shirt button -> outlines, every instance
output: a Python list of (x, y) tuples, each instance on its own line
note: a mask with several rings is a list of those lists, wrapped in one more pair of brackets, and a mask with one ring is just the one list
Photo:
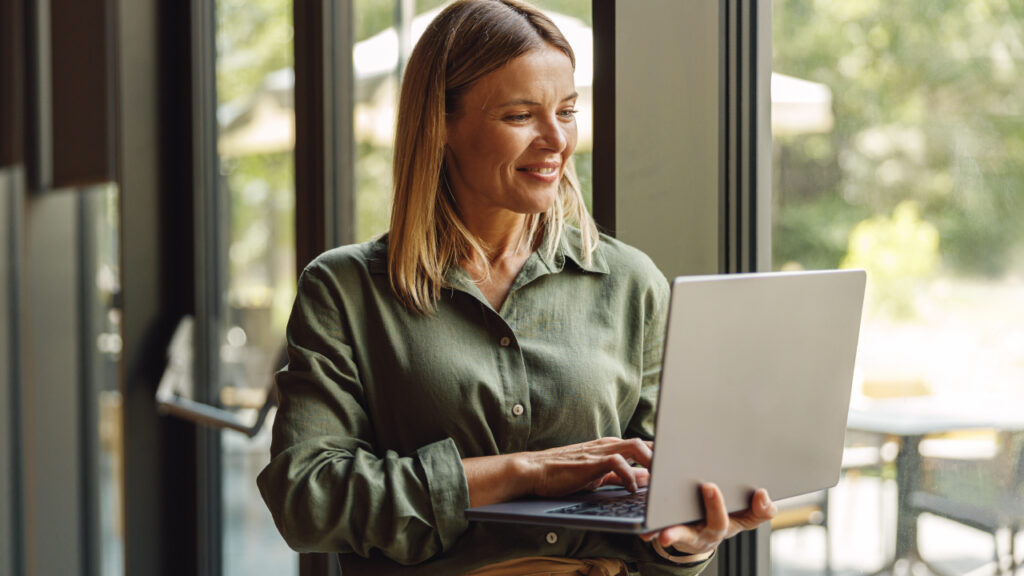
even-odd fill
[(551, 531), (546, 534), (545, 538), (547, 543), (550, 544), (556, 544), (558, 540), (558, 536), (555, 532)]
[(522, 415), (523, 414), (525, 410), (523, 405), (518, 403), (513, 406), (512, 411), (513, 415), (518, 417)]
[(507, 337), (502, 337), (499, 342), (500, 346), (503, 347), (507, 347), (511, 344), (511, 340), (510, 338), (506, 336)]

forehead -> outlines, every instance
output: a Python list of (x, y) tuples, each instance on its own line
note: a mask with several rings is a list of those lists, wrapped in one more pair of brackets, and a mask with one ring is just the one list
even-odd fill
[(500, 105), (506, 98), (527, 99), (538, 102), (553, 98), (559, 101), (574, 93), (574, 71), (570, 57), (556, 47), (545, 45), (528, 52), (510, 61), (500, 68), (480, 78), (465, 94), (465, 101), (483, 105)]

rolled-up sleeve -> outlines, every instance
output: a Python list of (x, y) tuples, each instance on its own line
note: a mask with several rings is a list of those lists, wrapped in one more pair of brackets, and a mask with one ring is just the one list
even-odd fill
[(377, 450), (373, 440), (373, 425), (367, 413), (364, 391), (353, 355), (352, 331), (345, 324), (338, 284), (331, 275), (313, 265), (305, 270), (299, 282), (299, 291), (288, 327), (288, 366), (276, 376), (280, 404), (274, 424), (271, 460), (258, 477), (257, 484), (281, 534), (292, 548), (301, 552), (324, 551), (358, 554), (365, 557), (379, 553), (401, 564), (419, 563), (451, 547), (468, 526), (462, 511), (469, 505), (468, 487), (457, 446), (451, 438), (428, 443), (409, 455)]

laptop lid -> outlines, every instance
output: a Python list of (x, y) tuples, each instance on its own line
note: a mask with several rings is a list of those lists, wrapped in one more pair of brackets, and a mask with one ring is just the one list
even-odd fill
[(864, 270), (844, 270), (684, 277), (673, 280), (652, 462), (647, 526), (659, 528), (703, 517), (698, 485), (703, 482), (714, 482), (721, 488), (729, 512), (746, 509), (753, 491), (762, 486), (776, 500), (835, 486), (839, 479), (866, 279)]
[(774, 500), (827, 488), (838, 482), (864, 293), (865, 273), (860, 270), (677, 277), (673, 282), (655, 427), (655, 443), (645, 517), (617, 518), (556, 513), (581, 501), (624, 496), (624, 490), (577, 494), (554, 500), (532, 498), (467, 509), (469, 520), (519, 522), (634, 533), (646, 532), (704, 517), (698, 484), (709, 481), (721, 487), (729, 511), (746, 509), (753, 490), (764, 486)]

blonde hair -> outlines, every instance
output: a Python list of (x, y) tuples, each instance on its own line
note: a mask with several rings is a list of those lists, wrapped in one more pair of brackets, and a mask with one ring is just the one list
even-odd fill
[[(388, 268), (391, 287), (404, 305), (423, 314), (433, 312), (445, 286), (444, 277), (449, 268), (462, 261), (479, 259), (488, 263), (486, 247), (468, 230), (461, 218), (447, 182), (445, 164), (445, 115), (458, 109), (461, 96), (482, 77), (527, 52), (548, 44), (566, 53), (575, 68), (575, 56), (567, 41), (550, 19), (536, 9), (516, 0), (458, 0), (443, 10), (426, 29), (409, 58), (400, 95), (394, 155), (394, 195), (389, 234)], [(577, 223), (581, 231), (584, 257), (588, 264), (599, 240), (596, 226), (586, 209), (571, 157), (564, 168), (557, 201), (546, 212), (528, 215), (520, 248), (531, 248), (540, 231), (547, 231), (546, 252), (553, 257), (567, 222)]]

